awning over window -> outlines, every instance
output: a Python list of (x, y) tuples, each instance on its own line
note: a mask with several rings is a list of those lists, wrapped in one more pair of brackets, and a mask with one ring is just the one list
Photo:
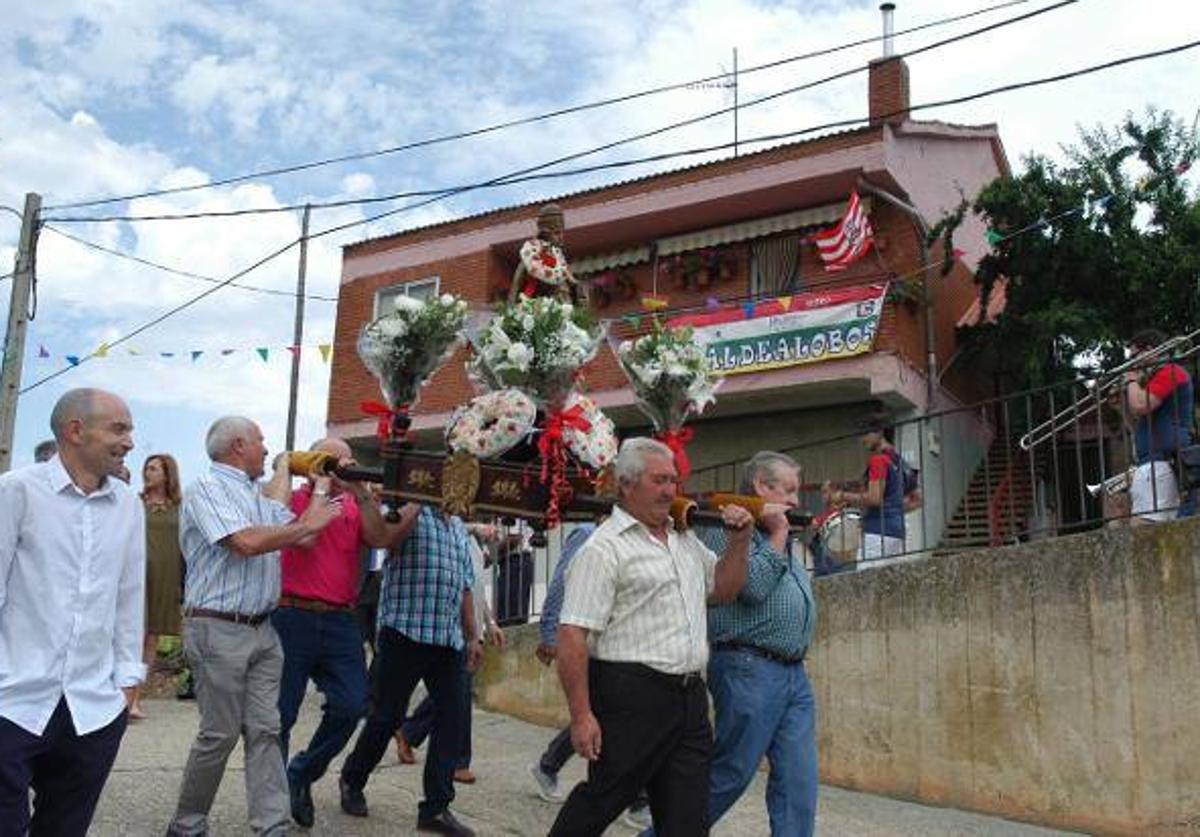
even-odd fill
[(650, 257), (650, 248), (647, 244), (633, 248), (591, 256), (572, 262), (571, 267), (573, 273), (578, 276), (583, 276), (606, 270), (617, 268), (648, 261)]
[[(687, 233), (657, 240), (658, 256), (666, 256), (779, 234), (784, 232), (832, 224), (840, 220), (846, 209), (845, 202), (804, 209), (778, 215)], [(572, 271), (577, 277), (649, 261), (651, 249), (647, 244), (622, 250), (585, 257), (571, 263)], [(870, 213), (872, 199), (865, 197), (860, 199), (865, 211)]]
[[(658, 240), (658, 256), (665, 256), (768, 236), (807, 227), (822, 226), (837, 222), (846, 211), (846, 203), (839, 203), (804, 209), (782, 214), (670, 237)], [(863, 209), (869, 214), (871, 207), (869, 198), (861, 198)]]

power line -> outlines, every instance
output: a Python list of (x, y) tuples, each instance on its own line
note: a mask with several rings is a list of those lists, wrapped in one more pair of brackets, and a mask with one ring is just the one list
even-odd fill
[[(723, 108), (606, 143), (513, 173), (503, 184), (520, 181), (513, 179), (556, 165), (589, 156), (727, 115), (735, 110), (734, 105)], [(305, 204), (265, 208), (149, 215), (71, 216), (52, 217), (45, 220), (62, 223), (161, 221), (227, 217), (301, 210)], [(899, 59), (916, 56), (1075, 4), (1080, 0), (1060, 0), (1054, 4), (895, 55)], [(861, 65), (753, 99), (735, 107), (743, 110), (868, 71), (868, 65)], [(414, 197), (457, 193), (461, 187), (413, 191), (388, 195), (309, 204), (314, 209), (364, 205)]]
[[(1003, 85), (975, 93), (928, 103), (924, 103), (882, 115), (884, 119), (910, 112), (972, 101), (1005, 92), (1055, 83), (1123, 65), (1177, 53), (1200, 47), (1200, 39), (1165, 49), (1132, 55), (1084, 68), (1037, 79)], [(299, 243), (297, 239), (266, 256), (217, 285), (114, 340), (106, 344), (111, 347), (121, 344), (209, 296), (260, 266), (286, 252)], [(462, 187), (360, 220), (331, 227), (312, 234), (309, 239), (325, 236), (354, 227), (366, 224), (464, 192), (503, 183), (504, 175), (480, 183)], [(759, 137), (739, 142), (745, 143), (775, 141), (829, 128), (866, 121), (860, 118), (808, 128), (793, 132)], [(36, 381), (21, 390), (21, 395), (78, 367), (67, 366)], [(94, 356), (81, 357), (81, 363)], [(723, 147), (730, 147), (733, 143), (725, 143)]]
[[(255, 179), (284, 175), (342, 163), (373, 158), (474, 137), (638, 99), (728, 79), (733, 73), (722, 73), (716, 75), (657, 87), (507, 121), (479, 128), (424, 139), (373, 151), (348, 154), (287, 166), (238, 175), (201, 184), (140, 192), (121, 196), (60, 204), (46, 207), (51, 210), (97, 206), (137, 199), (209, 189)], [(883, 40), (884, 36), (873, 36), (739, 70), (737, 75), (741, 76), (843, 51)], [(1029, 0), (1010, 0), (1002, 3), (930, 22), (895, 32), (896, 37), (946, 25), (1025, 3)]]
[[(43, 224), (42, 228), (94, 250), (127, 260), (171, 274), (215, 284), (221, 284), (222, 280), (212, 277), (176, 268), (156, 262), (79, 237), (48, 224)], [(244, 290), (260, 293), (294, 298), (297, 294), (293, 291), (274, 289), (231, 282), (228, 286)], [(337, 297), (307, 294), (305, 299), (326, 302), (337, 302)]]

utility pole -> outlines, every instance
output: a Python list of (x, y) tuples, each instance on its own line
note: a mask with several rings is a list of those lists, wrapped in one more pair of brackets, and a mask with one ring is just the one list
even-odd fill
[(6, 472), (11, 465), (17, 406), (21, 380), (27, 323), (32, 317), (29, 307), (35, 276), (35, 259), (38, 230), (38, 217), (42, 201), (40, 194), (26, 193), (19, 242), (14, 271), (9, 314), (4, 346), (3, 367), (0, 373), (0, 472)]
[(734, 156), (738, 157), (739, 127), (738, 122), (739, 98), (738, 51), (735, 46), (733, 49), (733, 115), (734, 137)]
[(300, 368), (303, 338), (308, 240), (311, 205), (307, 203), (303, 210), (299, 262), (295, 306), (294, 334), (293, 338), (289, 402), (286, 435), (286, 450), (294, 450)]

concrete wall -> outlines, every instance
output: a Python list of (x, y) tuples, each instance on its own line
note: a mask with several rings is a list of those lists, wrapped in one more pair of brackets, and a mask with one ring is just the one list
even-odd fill
[(1200, 676), (1200, 521), (1183, 521), (1135, 531), (1125, 528), (882, 568), (874, 572), (817, 580), (822, 615), (810, 659), (820, 707), (819, 743), (822, 777), (832, 784), (1095, 832), (1164, 833), (1183, 823), (1200, 824), (1200, 705), (1196, 700)]
[[(1135, 530), (1121, 528), (964, 555), (917, 561), (815, 581), (821, 615), (808, 663), (819, 703), (818, 731), (822, 779), (831, 784), (1091, 832), (1143, 834), (1194, 831), (1200, 817), (1200, 521), (1192, 520)], [(565, 709), (555, 674), (535, 661), (536, 625), (510, 631), (510, 649), (489, 654), (477, 684), (482, 705), (549, 725), (564, 723)]]

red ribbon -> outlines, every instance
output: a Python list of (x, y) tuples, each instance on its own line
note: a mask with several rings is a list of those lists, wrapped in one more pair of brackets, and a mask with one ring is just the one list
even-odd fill
[(376, 435), (382, 442), (391, 439), (392, 418), (407, 414), (409, 407), (405, 404), (393, 409), (387, 405), (377, 401), (364, 401), (360, 403), (360, 411), (367, 415), (377, 417)]
[(686, 451), (686, 446), (694, 437), (694, 429), (689, 427), (676, 430), (668, 430), (656, 435), (656, 439), (664, 443), (673, 453), (678, 474), (681, 492), (682, 486), (689, 476), (691, 471), (690, 460)]
[(569, 502), (570, 488), (566, 475), (567, 452), (564, 440), (564, 429), (572, 428), (584, 433), (589, 433), (593, 425), (586, 419), (583, 407), (578, 404), (568, 409), (554, 412), (547, 416), (544, 429), (538, 440), (538, 447), (541, 458), (541, 481), (550, 488), (546, 515), (549, 528), (554, 528), (561, 520), (561, 504)]

